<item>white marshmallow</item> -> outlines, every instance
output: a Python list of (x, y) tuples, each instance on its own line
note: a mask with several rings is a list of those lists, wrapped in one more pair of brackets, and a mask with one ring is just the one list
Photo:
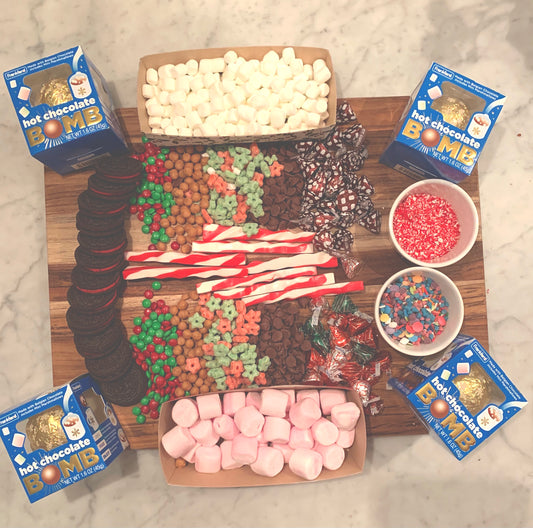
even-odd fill
[(187, 95), (185, 91), (180, 90), (176, 90), (169, 94), (168, 101), (169, 105), (174, 105), (178, 103), (182, 103), (186, 101), (187, 99)]
[(218, 75), (219, 74), (210, 72), (206, 72), (203, 76), (203, 83), (206, 88), (209, 88), (215, 84), (220, 80)]
[(291, 86), (290, 86), (285, 85), (283, 89), (281, 89), (279, 93), (280, 101), (281, 102), (290, 102), (293, 100), (294, 92)]
[(157, 85), (159, 80), (158, 72), (153, 68), (148, 68), (146, 72), (146, 80), (148, 84), (153, 85)]
[(281, 61), (280, 61), (277, 66), (276, 72), (279, 77), (286, 80), (290, 79), (293, 77), (293, 73), (291, 69), (288, 65)]
[(187, 127), (179, 129), (179, 135), (182, 136), (187, 137), (191, 137), (193, 134), (191, 129)]
[(197, 109), (198, 113), (201, 118), (205, 118), (210, 115), (211, 111), (211, 106), (209, 102), (203, 102), (198, 105)]
[(236, 108), (232, 108), (227, 111), (226, 116), (226, 123), (234, 125), (238, 123), (239, 121), (239, 117), (238, 112)]
[(313, 81), (309, 81), (307, 89), (305, 93), (305, 95), (309, 98), (313, 99), (317, 99), (320, 95), (319, 91), (318, 84), (316, 81), (312, 80)]
[(295, 52), (293, 48), (291, 47), (287, 47), (282, 50), (282, 59), (286, 65), (290, 65), (295, 59)]
[(224, 55), (224, 60), (227, 65), (234, 63), (236, 61), (238, 57), (237, 53), (233, 50), (228, 50)]
[(328, 102), (326, 98), (324, 97), (320, 97), (320, 98), (316, 100), (314, 111), (319, 114), (323, 114), (327, 112), (328, 106)]
[[(281, 105), (281, 109), (285, 114), (287, 116), (292, 116), (296, 115), (298, 111), (296, 105), (292, 102), (288, 102), (290, 103), (285, 103)], [(302, 121), (302, 117), (300, 115), (299, 120), (300, 123)]]
[(280, 56), (277, 52), (273, 50), (269, 50), (263, 57), (263, 61), (269, 62), (273, 62), (277, 64), (280, 60)]
[(303, 94), (299, 92), (294, 92), (292, 102), (297, 109), (301, 108), (303, 104), (306, 100), (306, 96)]
[(158, 68), (158, 75), (160, 79), (160, 80), (169, 78), (173, 78), (173, 75), (174, 65), (170, 64), (166, 64), (161, 66)]
[(268, 77), (271, 77), (275, 75), (277, 67), (277, 63), (272, 61), (266, 61), (263, 59), (262, 63), (261, 61), (260, 69), (263, 74)]
[(302, 72), (306, 77), (309, 80), (313, 78), (313, 69), (311, 65), (309, 64), (304, 64), (303, 68), (303, 72)]
[(157, 127), (160, 128), (160, 126), (162, 118), (159, 116), (150, 116), (148, 119), (148, 123), (151, 128)]
[(187, 71), (187, 67), (184, 63), (180, 63), (174, 66), (173, 76), (176, 78), (186, 75)]
[(263, 132), (263, 128), (270, 123), (270, 111), (267, 109), (261, 109), (257, 111), (256, 118), (258, 124), (262, 125), (262, 134)]
[(191, 75), (195, 75), (198, 73), (198, 69), (199, 65), (198, 63), (199, 62), (194, 59), (190, 59), (186, 62), (187, 74)]
[(314, 72), (314, 80), (318, 83), (324, 83), (328, 81), (331, 77), (331, 71), (326, 67)]
[(278, 93), (284, 88), (286, 84), (285, 80), (279, 77), (275, 76), (273, 79), (270, 87), (273, 92)]
[(160, 135), (164, 134), (164, 130), (160, 128), (154, 128), (150, 131), (154, 134), (156, 134)]
[(193, 110), (193, 109), (192, 105), (187, 101), (183, 101), (185, 102), (178, 102), (172, 105), (172, 115), (173, 117), (180, 116), (185, 116)]
[(238, 114), (241, 120), (248, 122), (252, 122), (255, 118), (256, 113), (256, 109), (251, 106), (244, 104), (242, 104), (237, 107)]
[(235, 80), (231, 79), (225, 78), (221, 80), (221, 85), (223, 92), (228, 93), (232, 93), (236, 86)]
[(164, 90), (160, 92), (157, 97), (158, 100), (161, 105), (165, 106), (169, 104), (169, 92)]
[(173, 117), (172, 118), (172, 123), (179, 131), (179, 129), (187, 127), (187, 122), (184, 116), (175, 116)]
[(212, 64), (213, 59), (207, 58), (204, 59), (201, 59), (199, 62), (198, 72), (202, 74), (204, 74), (208, 72), (213, 73)]
[(297, 114), (288, 117), (287, 122), (288, 127), (290, 131), (295, 131), (300, 129), (301, 125), (301, 117)]
[(174, 78), (170, 77), (165, 77), (167, 78), (162, 78), (159, 83), (159, 87), (164, 91), (169, 92), (173, 92), (176, 88), (176, 83)]
[(243, 62), (239, 67), (236, 74), (236, 78), (243, 83), (247, 82), (250, 78), (254, 70), (252, 65), (250, 61), (246, 62)]
[(156, 93), (155, 90), (155, 86), (150, 84), (143, 84), (142, 89), (142, 94), (144, 98), (149, 99), (153, 97), (155, 97)]
[(251, 106), (257, 110), (268, 108), (269, 104), (269, 103), (268, 99), (264, 96), (258, 93), (254, 93), (248, 100), (247, 103)]
[(307, 115), (305, 123), (310, 128), (315, 128), (319, 127), (321, 119), (320, 114), (319, 114), (315, 112), (308, 112)]
[(270, 112), (270, 122), (272, 127), (278, 130), (282, 128), (285, 123), (286, 115), (283, 109), (277, 108), (273, 108)]
[(182, 75), (184, 76), (179, 76), (176, 80), (176, 90), (179, 90), (184, 92), (187, 93), (190, 91), (190, 84), (192, 77), (188, 75)]
[(322, 83), (318, 85), (320, 98), (321, 97), (327, 97), (329, 93), (330, 89), (328, 84), (326, 83)]
[(301, 58), (297, 58), (291, 62), (290, 65), (291, 70), (293, 74), (293, 77), (303, 73), (304, 69), (304, 64), (302, 59)]
[(150, 116), (162, 116), (163, 114), (163, 108), (161, 104), (154, 98), (153, 99), (149, 99), (146, 103), (146, 109), (149, 117)]
[(172, 125), (172, 122), (170, 118), (168, 117), (163, 117), (161, 121), (160, 128), (163, 128), (164, 130), (168, 127)]
[(245, 92), (242, 88), (237, 86), (229, 95), (234, 107), (240, 107), (246, 100), (246, 96)]
[(196, 75), (191, 79), (190, 86), (191, 91), (196, 92), (202, 88), (204, 87), (203, 79), (203, 75)]

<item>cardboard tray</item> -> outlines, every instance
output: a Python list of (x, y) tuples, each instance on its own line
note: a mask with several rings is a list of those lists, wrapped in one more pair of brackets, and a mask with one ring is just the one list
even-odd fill
[[(339, 469), (334, 471), (323, 469), (318, 478), (312, 481), (308, 481), (299, 477), (291, 472), (287, 463), (279, 474), (271, 478), (258, 475), (247, 466), (230, 470), (222, 470), (214, 474), (205, 474), (196, 472), (194, 465), (190, 464), (183, 468), (175, 468), (175, 459), (166, 453), (161, 444), (161, 437), (175, 425), (171, 417), (172, 407), (176, 400), (165, 402), (161, 408), (158, 432), (158, 445), (161, 464), (167, 483), (174, 486), (228, 488), (226, 487), (244, 487), (265, 486), (322, 481), (359, 474), (363, 469), (366, 452), (367, 437), (364, 410), (358, 394), (354, 390), (345, 389), (347, 394), (347, 400), (355, 402), (361, 411), (360, 417), (356, 426), (354, 444), (347, 450), (345, 461)], [(338, 387), (315, 387), (308, 385), (296, 385), (294, 386), (278, 386), (269, 388), (304, 390), (315, 389), (342, 389)], [(217, 394), (221, 395), (227, 392), (253, 392), (262, 391), (261, 387), (256, 389), (240, 389), (236, 391), (222, 391)]]
[(232, 50), (247, 60), (256, 59), (261, 60), (268, 51), (273, 50), (280, 54), (284, 48), (290, 46), (254, 46), (250, 47), (235, 47), (200, 49), (169, 52), (145, 56), (140, 59), (137, 84), (137, 109), (141, 132), (154, 143), (160, 146), (185, 145), (204, 145), (230, 143), (250, 143), (254, 141), (266, 142), (303, 140), (310, 139), (324, 139), (336, 123), (336, 111), (337, 95), (334, 69), (329, 51), (323, 48), (293, 46), (297, 58), (301, 58), (305, 64), (310, 64), (317, 59), (324, 59), (332, 75), (329, 81), (328, 110), (329, 116), (324, 126), (319, 128), (294, 132), (256, 136), (221, 136), (199, 137), (170, 136), (152, 133), (151, 128), (148, 124), (148, 117), (145, 106), (145, 99), (142, 94), (142, 87), (146, 82), (146, 72), (148, 68), (156, 69), (166, 64), (175, 64), (184, 63), (191, 59), (202, 60), (200, 59), (222, 57), (226, 52)]

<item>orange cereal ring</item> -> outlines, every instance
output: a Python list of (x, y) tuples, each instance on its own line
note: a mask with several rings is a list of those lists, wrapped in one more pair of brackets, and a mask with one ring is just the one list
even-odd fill
[(273, 177), (282, 175), (281, 174), (282, 169), (283, 171), (284, 166), (275, 160), (270, 167), (269, 166), (271, 176)]
[(230, 373), (235, 376), (239, 376), (244, 372), (244, 368), (243, 364), (241, 360), (232, 360), (230, 364)]
[(202, 350), (204, 353), (204, 355), (208, 355), (213, 356), (214, 354), (214, 343), (210, 342), (212, 343), (206, 343), (202, 344)]
[(200, 315), (206, 319), (211, 320), (215, 319), (214, 318), (214, 314), (205, 306), (201, 306), (199, 311)]
[(266, 385), (267, 382), (266, 377), (264, 372), (259, 372), (261, 373), (254, 378), (254, 382), (258, 385)]
[(264, 175), (261, 173), (255, 172), (253, 177), (252, 180), (257, 182), (260, 186), (263, 186)]
[(252, 322), (250, 323), (246, 323), (244, 326), (247, 332), (247, 334), (256, 335), (260, 334), (259, 333), (260, 327), (258, 324)]
[(190, 358), (190, 357), (186, 359), (185, 370), (189, 371), (190, 373), (194, 374), (199, 371), (201, 367), (200, 362), (198, 357), (194, 357)]
[[(234, 333), (233, 342), (236, 343), (246, 343), (249, 341), (249, 337), (246, 335), (235, 335), (235, 331)], [(245, 332), (244, 328), (243, 331)]]
[[(235, 301), (235, 305), (236, 311), (240, 314), (244, 314), (246, 311), (246, 306), (244, 302), (240, 299), (239, 299)], [(239, 315), (237, 318), (237, 326), (239, 323)]]
[(261, 320), (261, 312), (258, 310), (249, 310), (244, 316), (244, 317), (247, 322), (254, 323), (259, 323)]
[(221, 318), (218, 323), (217, 328), (221, 333), (222, 334), (226, 333), (227, 332), (231, 332), (232, 328), (231, 322), (230, 320), (225, 318)]
[(207, 224), (213, 224), (214, 222), (213, 220), (208, 213), (206, 209), (202, 208), (201, 210), (201, 214)]
[(253, 157), (257, 156), (260, 152), (260, 150), (257, 144), (255, 142), (250, 145), (250, 150), (252, 157)]
[(198, 303), (200, 306), (204, 306), (209, 300), (211, 296), (212, 295), (208, 292), (209, 293), (203, 293), (199, 295), (199, 298)]

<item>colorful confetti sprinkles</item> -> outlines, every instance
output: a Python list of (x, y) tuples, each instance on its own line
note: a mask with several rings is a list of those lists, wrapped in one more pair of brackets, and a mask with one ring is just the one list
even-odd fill
[(410, 256), (424, 262), (429, 262), (448, 253), (456, 244), (460, 235), (460, 225), (455, 212), (449, 203), (443, 198), (424, 193), (410, 195), (397, 206), (393, 219), (393, 233), (401, 248)]
[(397, 341), (403, 345), (411, 345), (428, 344), (434, 341), (437, 336), (442, 333), (448, 318), (448, 308), (449, 304), (437, 283), (430, 278), (425, 278), (420, 275), (405, 275), (398, 278), (387, 287), (382, 297), (379, 309), (381, 325), (392, 340)]

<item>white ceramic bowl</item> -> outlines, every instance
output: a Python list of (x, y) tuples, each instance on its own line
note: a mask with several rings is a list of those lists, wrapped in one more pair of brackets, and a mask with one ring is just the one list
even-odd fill
[[(412, 356), (429, 356), (445, 349), (453, 341), (460, 331), (463, 322), (464, 314), (464, 307), (462, 297), (456, 285), (451, 279), (441, 272), (432, 268), (422, 267), (414, 267), (404, 269), (394, 274), (384, 283), (379, 292), (375, 302), (374, 315), (377, 327), (382, 337), (386, 343), (399, 352)], [(384, 293), (388, 286), (400, 277), (405, 275), (410, 276), (419, 275), (425, 278), (430, 278), (440, 286), (443, 295), (448, 302), (448, 319), (443, 331), (430, 343), (425, 344), (409, 345), (402, 344), (397, 340), (393, 340), (386, 332), (380, 320), (380, 310), (381, 300)]]
[[(431, 179), (417, 182), (411, 185), (398, 195), (390, 210), (388, 226), (390, 239), (399, 254), (409, 261), (419, 266), (438, 268), (451, 265), (459, 261), (470, 251), (476, 240), (479, 227), (479, 220), (475, 205), (471, 197), (459, 185), (443, 180)], [(394, 235), (393, 228), (393, 221), (395, 212), (398, 206), (410, 195), (424, 193), (439, 197), (447, 201), (456, 213), (460, 228), (460, 236), (455, 246), (447, 253), (430, 261), (419, 260), (404, 251)]]

